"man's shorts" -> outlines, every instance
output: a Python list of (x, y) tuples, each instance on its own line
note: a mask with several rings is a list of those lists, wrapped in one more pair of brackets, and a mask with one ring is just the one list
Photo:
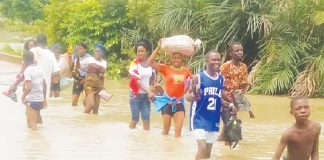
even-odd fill
[(195, 129), (194, 131), (193, 129), (194, 138), (195, 136), (196, 140), (201, 140), (205, 139), (206, 141), (206, 143), (214, 143), (219, 133), (215, 131), (216, 132), (212, 132), (206, 131), (203, 129)]
[(44, 106), (44, 102), (42, 101), (38, 102), (34, 101), (31, 101), (27, 102), (27, 105), (34, 109), (35, 110), (41, 110), (43, 107)]

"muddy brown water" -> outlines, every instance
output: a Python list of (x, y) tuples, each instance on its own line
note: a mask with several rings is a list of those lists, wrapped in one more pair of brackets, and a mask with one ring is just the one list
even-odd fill
[[(49, 106), (41, 112), (43, 116), (44, 123), (40, 126), (38, 131), (31, 131), (26, 127), (25, 114), (25, 107), (20, 103), (21, 93), (21, 85), (17, 91), (19, 102), (15, 103), (3, 95), (0, 95), (0, 126), (1, 130), (0, 143), (0, 159), (9, 160), (21, 159), (24, 160), (60, 160), (64, 159), (69, 160), (73, 159), (84, 160), (94, 159), (159, 160), (165, 159), (176, 160), (182, 160), (194, 159), (196, 148), (196, 143), (194, 138), (188, 127), (188, 111), (183, 130), (183, 137), (176, 140), (172, 129), (169, 136), (161, 136), (162, 124), (161, 116), (152, 109), (151, 114), (151, 131), (142, 131), (142, 126), (141, 122), (136, 129), (132, 130), (127, 127), (130, 120), (130, 114), (127, 81), (106, 80), (106, 88), (114, 95), (109, 103), (102, 102), (99, 111), (99, 115), (90, 115), (82, 113), (83, 109), (80, 101), (78, 107), (72, 107), (70, 103), (71, 86), (63, 90), (60, 98), (52, 99), (49, 100)], [(289, 97), (248, 95), (249, 100), (251, 101), (256, 118), (251, 120), (246, 112), (239, 112), (239, 118), (243, 120), (243, 139), (235, 149), (231, 149), (222, 142), (216, 142), (213, 147), (211, 159), (226, 160), (267, 160), (271, 158), (278, 143), (282, 131), (292, 123), (294, 119), (289, 113)], [(15, 64), (20, 60), (13, 61), (0, 55), (0, 90), (7, 88), (13, 81), (14, 76), (19, 70), (19, 65)], [(324, 99), (311, 99), (310, 102), (312, 109), (310, 118), (324, 125)], [(324, 159), (324, 134), (321, 132), (319, 145), (320, 159)], [(187, 112), (190, 107), (187, 105)]]

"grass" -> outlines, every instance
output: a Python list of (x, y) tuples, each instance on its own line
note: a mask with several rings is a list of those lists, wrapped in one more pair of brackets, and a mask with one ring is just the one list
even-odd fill
[(1, 43), (0, 47), (0, 51), (8, 54), (16, 56), (21, 57), (23, 53), (23, 48), (16, 48), (11, 46), (10, 43), (23, 43), (26, 39), (26, 37), (31, 37), (32, 33), (31, 31), (32, 27), (31, 26), (33, 25), (28, 25), (18, 21), (11, 20), (0, 15), (0, 43)]
[(21, 57), (23, 52), (23, 50), (21, 49), (14, 49), (9, 45), (4, 45), (0, 50), (1, 51), (9, 54), (12, 55)]
[(28, 25), (18, 21), (14, 21), (6, 18), (1, 17), (1, 14), (0, 16), (0, 43), (22, 43), (26, 40), (25, 39), (24, 37), (29, 37), (32, 35), (31, 30), (31, 25)]

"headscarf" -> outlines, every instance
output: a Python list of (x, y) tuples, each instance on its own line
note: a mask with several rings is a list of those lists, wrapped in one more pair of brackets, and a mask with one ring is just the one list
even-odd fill
[(94, 47), (97, 48), (101, 51), (102, 55), (103, 54), (108, 50), (103, 46), (104, 45), (98, 44)]
[(62, 48), (60, 44), (58, 43), (57, 43), (53, 45), (51, 49), (52, 53), (53, 52), (56, 50), (62, 50)]

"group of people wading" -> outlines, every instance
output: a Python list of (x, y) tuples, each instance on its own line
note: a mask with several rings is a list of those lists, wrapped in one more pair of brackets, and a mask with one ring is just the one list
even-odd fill
[[(213, 50), (208, 52), (205, 57), (206, 65), (206, 70), (202, 71), (196, 75), (193, 76), (189, 69), (185, 67), (184, 61), (185, 55), (176, 52), (168, 54), (171, 56), (170, 65), (162, 63), (155, 63), (156, 59), (161, 49), (160, 41), (156, 48), (148, 58), (150, 48), (146, 41), (141, 41), (135, 47), (137, 57), (131, 62), (129, 70), (130, 76), (130, 105), (132, 118), (129, 127), (134, 129), (139, 120), (139, 115), (141, 115), (143, 123), (143, 129), (148, 131), (150, 118), (150, 101), (154, 102), (155, 110), (161, 113), (163, 121), (163, 135), (168, 135), (170, 129), (172, 118), (174, 122), (175, 138), (181, 137), (181, 132), (185, 116), (185, 99), (191, 102), (190, 117), (190, 128), (193, 132), (197, 140), (199, 148), (197, 155), (197, 159), (210, 157), (211, 145), (216, 138), (216, 134), (219, 130), (221, 113), (225, 124), (230, 117), (228, 114), (235, 115), (239, 109), (234, 97), (234, 92), (245, 93), (248, 86), (246, 65), (242, 63), (243, 55), (243, 46), (239, 43), (234, 43), (230, 45), (229, 53), (231, 60), (221, 65), (221, 56), (217, 51)], [(154, 81), (157, 72), (162, 75), (164, 82), (164, 91), (155, 86)], [(224, 134), (220, 134), (218, 140), (224, 140)], [(254, 118), (254, 113), (250, 110), (251, 117)], [(208, 150), (202, 152), (202, 147)], [(203, 155), (206, 151), (207, 155)]]
[(72, 55), (72, 51), (69, 51), (63, 55), (62, 48), (56, 43), (51, 49), (47, 48), (47, 37), (43, 35), (38, 35), (36, 41), (32, 39), (26, 41), (24, 47), (23, 62), (21, 70), (17, 76), (14, 84), (10, 86), (8, 90), (3, 91), (2, 93), (17, 102), (17, 97), (15, 92), (19, 83), (24, 81), (22, 101), (27, 107), (26, 113), (28, 126), (33, 130), (37, 130), (37, 123), (42, 123), (40, 112), (42, 108), (47, 106), (47, 99), (50, 97), (58, 97), (61, 88), (60, 83), (61, 78), (60, 73), (64, 65), (69, 66), (71, 75), (74, 79), (72, 95), (72, 106), (76, 106), (80, 95), (84, 90), (83, 106), (84, 104), (84, 112), (87, 113), (98, 114), (98, 111), (100, 100), (99, 92), (104, 89), (104, 76), (107, 66), (107, 62), (103, 58), (106, 51), (105, 47), (99, 44), (94, 47), (93, 56), (88, 53), (88, 47), (86, 43), (80, 43), (76, 45), (76, 53)]
[[(216, 139), (220, 141), (228, 140), (226, 134), (230, 119), (236, 116), (237, 111), (244, 110), (237, 97), (243, 98), (249, 87), (247, 66), (243, 63), (243, 47), (241, 43), (235, 42), (230, 44), (228, 52), (230, 59), (222, 65), (221, 56), (215, 49), (205, 53), (206, 68), (193, 76), (184, 61), (186, 56), (177, 52), (167, 53), (171, 57), (169, 63), (157, 63), (156, 59), (161, 51), (160, 41), (150, 56), (151, 46), (148, 41), (139, 41), (134, 48), (137, 57), (129, 64), (130, 83), (130, 101), (131, 121), (128, 128), (134, 129), (141, 118), (143, 122), (143, 130), (150, 130), (150, 118), (151, 108), (150, 103), (154, 102), (155, 112), (161, 112), (163, 123), (162, 135), (169, 135), (172, 119), (174, 123), (175, 138), (180, 138), (185, 116), (185, 99), (190, 103), (190, 128), (197, 142), (198, 147), (196, 159), (206, 159), (210, 158), (213, 143)], [(14, 84), (7, 90), (2, 93), (16, 101), (15, 92), (19, 83), (24, 81), (22, 101), (26, 106), (27, 124), (33, 130), (37, 130), (37, 123), (42, 123), (40, 110), (47, 105), (46, 101), (49, 96), (48, 91), (51, 91), (50, 95), (55, 97), (59, 96), (60, 84), (60, 64), (64, 63), (61, 58), (62, 50), (59, 46), (53, 46), (52, 51), (47, 48), (47, 38), (43, 35), (38, 35), (36, 41), (30, 39), (25, 43), (22, 68)], [(93, 55), (90, 54), (86, 43), (77, 43), (74, 55), (69, 48), (67, 54), (67, 62), (73, 78), (72, 101), (72, 106), (77, 106), (80, 95), (84, 92), (83, 104), (85, 113), (97, 114), (100, 102), (100, 93), (104, 88), (105, 71), (107, 70), (107, 62), (103, 58), (107, 49), (99, 44), (94, 47)], [(318, 157), (318, 137), (321, 127), (316, 123), (308, 120), (309, 108), (307, 97), (295, 97), (291, 103), (291, 113), (296, 117), (296, 124), (284, 134), (276, 153), (274, 159), (279, 158), (286, 144), (289, 151), (296, 151), (296, 147), (307, 138), (312, 139), (309, 143), (312, 147), (303, 147), (309, 152), (305, 153), (298, 153), (299, 156), (308, 157)], [(298, 139), (288, 139), (298, 128), (300, 133), (304, 133), (308, 129), (312, 129), (311, 133)], [(156, 75), (161, 74), (164, 83), (162, 88), (156, 85)], [(288, 152), (286, 159), (295, 159), (296, 155)], [(248, 107), (249, 117), (254, 118), (253, 112)], [(220, 128), (220, 119), (222, 119), (224, 128)], [(290, 140), (298, 143), (291, 144)], [(220, 135), (216, 134), (220, 131)]]
[[(150, 49), (149, 44), (145, 41), (141, 41), (135, 47), (136, 57), (131, 63), (129, 68), (130, 78), (130, 105), (132, 118), (129, 127), (134, 129), (139, 120), (140, 114), (143, 122), (143, 130), (149, 130), (150, 116), (150, 102), (154, 102), (155, 111), (161, 112), (163, 123), (162, 135), (168, 135), (170, 129), (172, 118), (174, 121), (175, 138), (181, 137), (181, 132), (185, 116), (185, 99), (190, 102), (190, 128), (197, 142), (198, 148), (195, 159), (209, 159), (211, 154), (212, 146), (215, 140), (231, 142), (230, 138), (237, 138), (233, 148), (241, 138), (241, 131), (232, 133), (228, 133), (232, 124), (237, 126), (240, 120), (236, 119), (236, 114), (238, 110), (248, 111), (250, 118), (255, 118), (249, 103), (244, 95), (247, 91), (249, 87), (247, 66), (242, 62), (244, 53), (242, 44), (238, 42), (232, 43), (229, 47), (228, 54), (231, 58), (222, 65), (221, 56), (216, 50), (211, 50), (205, 54), (206, 69), (194, 75), (189, 70), (184, 63), (185, 55), (175, 52), (167, 54), (171, 56), (169, 64), (155, 63), (156, 59), (161, 49), (161, 40), (158, 44), (157, 47), (148, 58)], [(308, 120), (310, 113), (308, 101), (306, 97), (294, 97), (291, 101), (291, 114), (296, 118), (296, 123), (283, 134), (282, 138), (273, 158), (275, 160), (279, 160), (285, 147), (287, 146), (288, 152), (284, 159), (289, 160), (307, 160), (311, 157), (318, 160), (319, 159), (318, 144), (321, 127), (318, 123)], [(164, 90), (160, 87), (155, 85), (154, 80), (157, 73), (162, 75), (164, 83)], [(217, 134), (220, 129), (220, 117), (223, 121), (223, 126), (221, 133), (217, 139)]]

